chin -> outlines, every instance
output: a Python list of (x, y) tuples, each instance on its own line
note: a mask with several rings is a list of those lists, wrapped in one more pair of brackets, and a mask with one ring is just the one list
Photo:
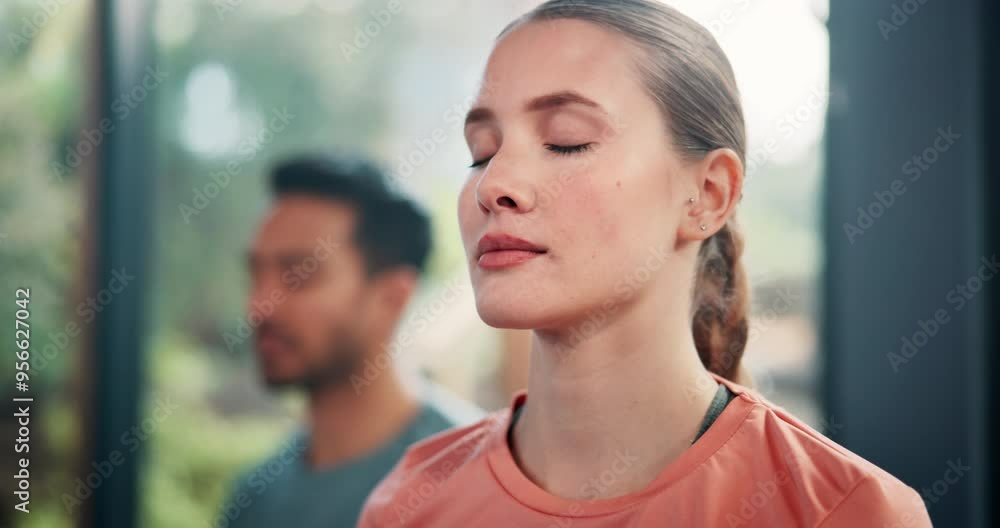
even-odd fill
[(560, 300), (552, 298), (550, 288), (542, 288), (526, 287), (526, 284), (538, 283), (542, 280), (537, 278), (524, 279), (505, 276), (495, 276), (473, 281), (477, 311), (481, 319), (488, 325), (495, 328), (510, 329), (533, 329), (544, 328), (559, 320), (566, 306), (562, 306)]
[(477, 312), (484, 323), (491, 327), (505, 329), (533, 329), (542, 326), (543, 316), (539, 313), (537, 304), (512, 302), (508, 299), (498, 302), (488, 299), (476, 300)]

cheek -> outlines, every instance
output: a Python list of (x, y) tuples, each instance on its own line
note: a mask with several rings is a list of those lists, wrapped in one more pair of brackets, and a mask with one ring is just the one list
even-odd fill
[(296, 292), (294, 297), (289, 304), (292, 309), (286, 320), (297, 328), (304, 339), (312, 342), (326, 334), (330, 328), (342, 325), (344, 321), (349, 321), (356, 315), (354, 298), (350, 296), (350, 292), (344, 286), (331, 281), (331, 283)]
[(568, 238), (574, 239), (583, 248), (587, 248), (596, 255), (610, 246), (616, 246), (623, 237), (622, 211), (625, 203), (620, 200), (621, 196), (602, 182), (590, 182), (586, 185), (577, 186), (567, 203), (572, 208), (566, 213), (570, 220)]
[(576, 176), (568, 187), (563, 200), (559, 200), (561, 223), (558, 238), (572, 251), (577, 252), (576, 258), (608, 273), (619, 274), (622, 268), (631, 267), (632, 255), (644, 255), (650, 247), (663, 245), (669, 233), (665, 211), (666, 205), (664, 174), (646, 164), (634, 162), (618, 162), (622, 157), (609, 157), (609, 161)]
[(622, 235), (636, 242), (653, 243), (660, 243), (669, 233), (671, 218), (678, 211), (671, 205), (673, 201), (671, 184), (675, 179), (676, 172), (662, 148), (655, 142), (644, 144), (636, 140), (637, 145), (631, 155), (624, 154), (618, 158), (623, 160), (618, 167), (618, 175), (613, 180), (612, 189), (608, 191), (610, 195), (614, 195), (617, 208), (615, 218)]
[(475, 180), (471, 175), (463, 186), (458, 196), (457, 211), (459, 226), (464, 246), (468, 250), (471, 239), (477, 232), (481, 218), (475, 196)]
[(629, 201), (630, 197), (626, 194), (627, 184), (619, 175), (616, 167), (607, 167), (602, 163), (574, 175), (571, 180), (559, 182), (564, 190), (557, 198), (552, 200), (552, 205), (559, 208), (558, 216), (563, 219), (558, 236), (563, 239), (595, 252), (620, 240), (626, 234), (622, 216), (630, 210)]

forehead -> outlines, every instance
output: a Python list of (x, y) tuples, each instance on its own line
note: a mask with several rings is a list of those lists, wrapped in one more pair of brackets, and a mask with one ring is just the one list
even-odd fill
[(356, 220), (356, 215), (353, 207), (346, 203), (304, 195), (292, 194), (278, 198), (260, 224), (253, 246), (258, 250), (292, 250), (311, 249), (319, 244), (318, 240), (330, 239), (345, 244), (351, 242)]
[(570, 19), (560, 19), (547, 21), (535, 21), (524, 24), (503, 37), (496, 45), (487, 63), (485, 75), (478, 97), (478, 104), (491, 107), (500, 112), (513, 109), (532, 97), (558, 91), (575, 90), (596, 99), (612, 113), (624, 111), (624, 99), (644, 91), (636, 73), (635, 62), (640, 56), (639, 50), (626, 37), (589, 22)]

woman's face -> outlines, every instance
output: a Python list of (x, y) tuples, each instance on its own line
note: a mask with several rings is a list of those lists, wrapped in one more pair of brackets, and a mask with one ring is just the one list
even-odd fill
[(490, 56), (476, 104), (470, 112), (464, 129), (473, 164), (459, 198), (458, 213), (479, 315), (491, 326), (511, 328), (560, 329), (586, 318), (600, 320), (635, 301), (673, 271), (679, 273), (674, 253), (679, 227), (690, 192), (684, 190), (685, 165), (672, 148), (663, 114), (638, 77), (634, 62), (642, 56), (628, 40), (591, 23), (574, 20), (528, 23), (502, 38)]

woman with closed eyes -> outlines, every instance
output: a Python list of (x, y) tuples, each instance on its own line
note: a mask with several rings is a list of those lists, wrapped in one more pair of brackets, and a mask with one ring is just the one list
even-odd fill
[(528, 388), (507, 408), (472, 426), (439, 434), (414, 446), (368, 499), (361, 527), (412, 527), (827, 526), (931, 526), (920, 495), (887, 473), (831, 441), (744, 386), (739, 362), (747, 339), (748, 284), (740, 259), (744, 243), (734, 219), (742, 194), (746, 146), (742, 109), (730, 63), (708, 31), (673, 9), (651, 0), (550, 0), (512, 23), (499, 37), (486, 66), (482, 88), (466, 120), (465, 134), (473, 162), (458, 199), (458, 214), (479, 316), (492, 327), (533, 330)]

